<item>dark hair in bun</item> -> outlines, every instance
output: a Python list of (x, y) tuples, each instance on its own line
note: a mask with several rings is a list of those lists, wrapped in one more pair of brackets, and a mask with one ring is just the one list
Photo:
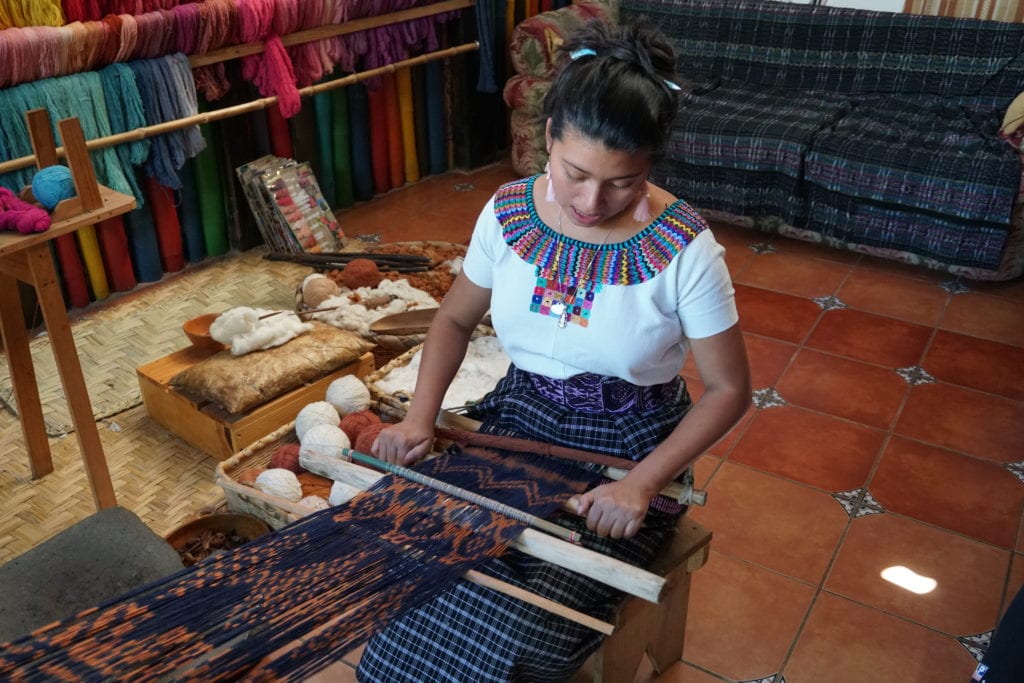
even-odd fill
[(544, 116), (551, 118), (551, 135), (558, 140), (567, 126), (610, 148), (630, 152), (646, 151), (657, 157), (667, 144), (672, 121), (676, 112), (679, 92), (676, 86), (674, 50), (666, 37), (646, 20), (619, 26), (610, 26), (596, 20), (586, 23), (568, 37), (562, 48), (566, 61), (544, 101)]

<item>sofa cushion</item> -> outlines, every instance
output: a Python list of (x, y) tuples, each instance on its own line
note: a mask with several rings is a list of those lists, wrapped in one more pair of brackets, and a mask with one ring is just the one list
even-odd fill
[(925, 93), (958, 96), (1015, 97), (1024, 81), (1024, 24), (851, 9), (764, 0), (621, 0), (620, 14), (623, 21), (645, 14), (672, 38), (682, 72), (744, 80), (770, 86), (852, 93)]
[(974, 223), (986, 223), (1006, 229), (1021, 180), (1021, 167), (1015, 151), (998, 137), (999, 113), (994, 111), (973, 110), (928, 96), (910, 97), (895, 96), (858, 100), (848, 115), (817, 136), (806, 159), (806, 181), (832, 191), (870, 201), (934, 213)]
[(973, 224), (903, 206), (877, 203), (828, 190), (813, 184), (809, 188), (809, 212), (807, 228), (822, 235), (825, 242), (838, 248), (872, 246), (885, 252), (868, 252), (944, 269), (956, 266), (960, 275), (991, 273), (1002, 265), (1009, 237), (1008, 228), (982, 224)]
[(774, 212), (791, 222), (799, 223), (806, 214), (804, 194), (801, 185), (804, 158), (817, 134), (842, 116), (849, 109), (846, 98), (826, 93), (805, 93), (729, 81), (701, 94), (687, 95), (681, 103), (665, 157), (658, 165), (654, 176), (671, 190), (694, 206), (750, 215)]
[(537, 77), (518, 75), (509, 78), (503, 90), (503, 97), (506, 104), (513, 110), (523, 110), (531, 114), (540, 116), (543, 110), (543, 102), (551, 86), (551, 81)]
[(598, 2), (580, 2), (555, 11), (541, 13), (519, 24), (513, 32), (509, 48), (512, 67), (517, 74), (548, 79), (552, 79), (557, 72), (560, 64), (558, 52), (566, 36), (578, 27), (595, 18), (609, 23), (613, 18), (608, 7)]

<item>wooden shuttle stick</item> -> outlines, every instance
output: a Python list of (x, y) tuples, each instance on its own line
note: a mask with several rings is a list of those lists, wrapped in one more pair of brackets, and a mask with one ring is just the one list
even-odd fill
[[(652, 573), (611, 557), (567, 542), (528, 527), (510, 546), (520, 551), (587, 576), (621, 591), (655, 603), (659, 600), (665, 587), (665, 579)], [(353, 496), (369, 488), (386, 474), (342, 460), (339, 456), (306, 451), (300, 454), (300, 465), (309, 471), (342, 483), (352, 489)]]

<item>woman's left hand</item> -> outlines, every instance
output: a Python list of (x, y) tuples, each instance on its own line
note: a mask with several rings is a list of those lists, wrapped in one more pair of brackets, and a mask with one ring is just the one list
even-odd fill
[(586, 515), (588, 529), (600, 535), (616, 539), (632, 537), (638, 532), (646, 515), (650, 501), (650, 496), (623, 480), (599, 486), (579, 496), (579, 515)]

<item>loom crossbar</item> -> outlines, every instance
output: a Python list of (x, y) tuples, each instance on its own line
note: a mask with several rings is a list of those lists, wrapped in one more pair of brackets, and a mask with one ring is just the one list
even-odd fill
[[(509, 547), (584, 575), (621, 591), (654, 603), (659, 601), (665, 589), (665, 579), (653, 573), (581, 546), (575, 545), (527, 527)], [(335, 455), (306, 450), (300, 454), (300, 465), (309, 471), (344, 484), (354, 491), (362, 492), (370, 488), (380, 479), (387, 475), (343, 460)]]

